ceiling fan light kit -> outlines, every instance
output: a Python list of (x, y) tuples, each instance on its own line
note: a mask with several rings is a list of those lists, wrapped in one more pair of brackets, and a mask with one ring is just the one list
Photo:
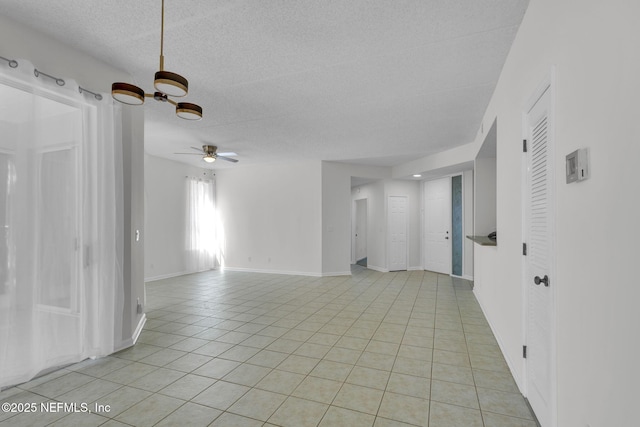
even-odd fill
[(155, 73), (154, 86), (157, 92), (151, 94), (147, 94), (140, 88), (132, 84), (120, 82), (116, 82), (112, 84), (112, 96), (115, 100), (128, 105), (143, 105), (145, 97), (153, 97), (156, 101), (168, 102), (176, 107), (176, 115), (182, 119), (191, 120), (200, 120), (202, 117), (202, 108), (198, 105), (192, 103), (182, 102), (178, 103), (168, 98), (169, 96), (174, 97), (185, 97), (188, 93), (188, 83), (187, 79), (178, 74), (164, 70), (163, 39), (164, 41), (164, 0), (162, 0), (161, 38), (160, 53), (160, 70)]
[(236, 156), (237, 154), (232, 152), (226, 153), (217, 153), (217, 146), (207, 144), (202, 146), (202, 149), (194, 147), (190, 147), (200, 153), (175, 153), (173, 154), (188, 155), (198, 155), (202, 156), (202, 160), (208, 163), (212, 163), (216, 161), (217, 158), (234, 163), (238, 163), (238, 160), (226, 156)]

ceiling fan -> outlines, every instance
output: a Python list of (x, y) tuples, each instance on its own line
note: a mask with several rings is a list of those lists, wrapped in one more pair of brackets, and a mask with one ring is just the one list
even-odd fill
[(217, 153), (217, 146), (211, 145), (203, 145), (202, 149), (194, 147), (189, 147), (199, 152), (200, 153), (175, 153), (173, 154), (186, 155), (201, 155), (203, 160), (208, 163), (213, 163), (217, 159), (219, 159), (235, 163), (239, 160), (228, 157), (226, 156), (237, 156), (237, 154), (232, 152), (224, 153)]

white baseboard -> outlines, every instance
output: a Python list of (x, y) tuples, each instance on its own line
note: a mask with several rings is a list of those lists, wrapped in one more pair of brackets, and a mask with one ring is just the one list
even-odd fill
[(134, 333), (132, 338), (134, 346), (137, 341), (146, 323), (146, 315), (147, 314), (143, 313)]
[(409, 266), (408, 271), (421, 271), (425, 269), (421, 266), (415, 266), (414, 267), (410, 267)]
[(159, 280), (176, 277), (185, 275), (190, 274), (189, 272), (185, 271), (181, 272), (171, 273), (155, 276), (149, 277), (145, 277), (144, 282), (149, 282)]
[(342, 272), (330, 272), (322, 273), (321, 276), (323, 277), (342, 276), (350, 275), (352, 274), (351, 271), (344, 271)]
[(134, 342), (132, 338), (130, 338), (121, 342), (114, 346), (114, 353), (116, 353), (120, 351), (128, 348), (134, 345)]
[(143, 329), (146, 322), (146, 315), (147, 314), (143, 313), (139, 322), (134, 332), (132, 337), (125, 340), (114, 346), (114, 353), (125, 349), (131, 347), (135, 345)]
[(193, 271), (186, 271), (174, 273), (170, 273), (146, 278), (144, 280), (145, 282), (149, 282), (159, 280), (176, 277), (181, 276), (198, 273), (209, 271), (212, 271), (219, 270), (219, 266), (211, 269), (209, 268), (201, 270)]
[(385, 273), (390, 271), (389, 270), (384, 268), (372, 265), (368, 265), (367, 268), (376, 271)]
[(220, 269), (223, 271), (245, 272), (256, 273), (274, 274), (287, 275), (294, 275), (303, 276), (318, 277), (322, 277), (323, 273), (294, 271), (278, 270), (254, 269), (247, 268), (231, 267), (225, 267)]
[(478, 297), (476, 290), (475, 289), (472, 291), (479, 304), (484, 316), (487, 321), (492, 332), (496, 340), (505, 360), (518, 387), (521, 393), (523, 393), (524, 388), (520, 377), (517, 373), (518, 371), (514, 369), (514, 365), (513, 361), (509, 358), (505, 349), (506, 347), (500, 336), (496, 332), (496, 330), (493, 325), (489, 317), (487, 316), (486, 311), (481, 301)]
[[(351, 271), (317, 273), (294, 271), (273, 270), (241, 268), (235, 267), (226, 267), (222, 268), (210, 269), (199, 271), (200, 272), (216, 270), (225, 271), (248, 272), (256, 273), (294, 275), (316, 277), (325, 277), (338, 276), (351, 275)], [(149, 282), (159, 280), (175, 277), (197, 273), (199, 272), (184, 272), (174, 273), (145, 278), (145, 282)]]
[(452, 277), (458, 278), (470, 281), (474, 282), (472, 281), (474, 280), (473, 276), (465, 275), (460, 276), (458, 275), (451, 274), (451, 278)]

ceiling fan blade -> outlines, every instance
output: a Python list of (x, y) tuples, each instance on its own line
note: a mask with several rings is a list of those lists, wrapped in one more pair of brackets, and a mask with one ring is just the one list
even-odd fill
[(217, 155), (216, 158), (219, 159), (235, 163), (237, 163), (239, 160), (223, 156), (219, 155)]
[(238, 156), (238, 154), (234, 152), (223, 152), (221, 153), (217, 153), (217, 155), (222, 156)]
[(199, 152), (203, 153), (203, 152), (202, 148), (190, 147), (191, 148)]

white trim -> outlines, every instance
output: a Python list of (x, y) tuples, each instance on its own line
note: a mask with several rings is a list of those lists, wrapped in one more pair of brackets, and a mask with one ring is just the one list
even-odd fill
[[(262, 273), (269, 274), (292, 275), (302, 276), (319, 277), (323, 277), (324, 274), (332, 275), (334, 273), (318, 273), (295, 271), (274, 270), (258, 269), (245, 268), (235, 267), (225, 267), (220, 269), (222, 272), (227, 271), (239, 272)], [(351, 274), (350, 272), (345, 274)]]
[(135, 345), (143, 329), (147, 319), (145, 313), (143, 313), (137, 326), (134, 332), (132, 337), (122, 341), (118, 344), (114, 346), (114, 353), (118, 352)]
[(134, 332), (132, 339), (134, 346), (137, 341), (140, 335), (143, 330), (144, 326), (146, 323), (146, 313), (142, 313), (142, 315), (138, 324)]
[(186, 271), (155, 276), (149, 277), (145, 277), (144, 281), (147, 282), (155, 281), (170, 278), (187, 275), (200, 273), (209, 271), (213, 271), (220, 270), (219, 266), (214, 268), (209, 268), (201, 270), (193, 271)]
[(415, 266), (411, 267), (408, 267), (407, 271), (422, 271), (424, 270), (423, 266)]
[(475, 298), (478, 303), (489, 326), (497, 342), (503, 356), (520, 391), (524, 396), (523, 387), (523, 383), (522, 379), (517, 374), (518, 370), (514, 369), (515, 363), (510, 359), (509, 359), (507, 351), (505, 350), (507, 347), (502, 340), (496, 329), (491, 322), (489, 317), (480, 299), (479, 299), (475, 289), (471, 292), (473, 292)]
[(389, 272), (389, 270), (385, 268), (372, 265), (368, 265), (367, 268), (372, 270), (380, 272), (385, 273)]
[(171, 273), (155, 276), (149, 277), (145, 277), (144, 279), (145, 283), (148, 282), (160, 280), (170, 278), (191, 274), (190, 272), (185, 271), (183, 272)]
[(462, 278), (470, 281), (474, 281), (474, 276), (466, 275), (466, 274), (462, 276)]
[(116, 353), (123, 350), (133, 346), (134, 342), (132, 338), (128, 338), (120, 343), (120, 344), (114, 346), (114, 353)]
[(350, 271), (344, 271), (342, 272), (329, 272), (321, 273), (320, 277), (328, 277), (341, 276), (352, 275), (352, 272)]

